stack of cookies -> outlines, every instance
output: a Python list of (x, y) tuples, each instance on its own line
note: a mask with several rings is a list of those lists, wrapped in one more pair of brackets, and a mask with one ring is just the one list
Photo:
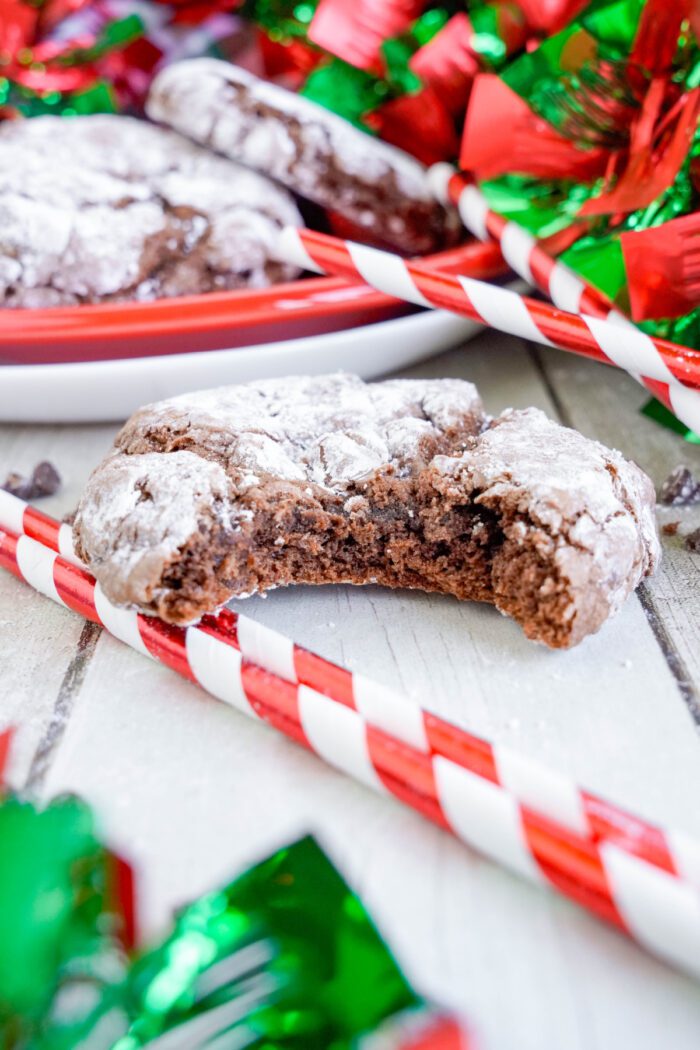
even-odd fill
[(146, 300), (246, 287), (258, 288), (297, 277), (300, 271), (271, 257), (276, 235), (283, 225), (302, 225), (300, 210), (307, 202), (338, 214), (357, 228), (358, 236), (409, 254), (429, 252), (454, 240), (459, 223), (432, 198), (423, 166), (412, 157), (358, 129), (314, 103), (221, 61), (202, 59), (171, 65), (155, 79), (147, 109), (149, 117), (169, 128), (124, 116), (100, 115), (76, 118), (46, 117), (0, 124), (0, 304), (9, 307), (41, 307), (131, 299)]

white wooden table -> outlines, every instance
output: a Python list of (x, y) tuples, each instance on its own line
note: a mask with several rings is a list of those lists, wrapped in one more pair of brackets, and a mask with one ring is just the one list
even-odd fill
[[(530, 887), (474, 854), (391, 799), (383, 799), (344, 778), (264, 725), (255, 725), (4, 574), (0, 576), (0, 723), (21, 725), (11, 777), (44, 798), (65, 789), (78, 792), (96, 807), (108, 835), (139, 867), (141, 925), (148, 936), (162, 931), (172, 908), (303, 832), (313, 830), (366, 901), (415, 985), (471, 1019), (483, 1050), (696, 1050), (700, 1042), (700, 986), (673, 972), (556, 894)], [(579, 782), (645, 815), (700, 835), (700, 560), (671, 539), (662, 569), (600, 634), (570, 653), (552, 653), (527, 642), (516, 627), (489, 608), (416, 593), (338, 588), (283, 590), (245, 602), (245, 612), (279, 628), (329, 657), (414, 692), (432, 709), (573, 774)], [(491, 410), (532, 404), (635, 458), (658, 484), (679, 461), (700, 472), (700, 451), (637, 414), (646, 394), (624, 375), (597, 365), (487, 333), (474, 342), (411, 371), (421, 376), (460, 376), (477, 381)], [(66, 478), (62, 493), (44, 505), (53, 514), (73, 508), (86, 477), (110, 444), (116, 426), (47, 427), (1, 426), (0, 472), (30, 469), (41, 457), (53, 460)]]

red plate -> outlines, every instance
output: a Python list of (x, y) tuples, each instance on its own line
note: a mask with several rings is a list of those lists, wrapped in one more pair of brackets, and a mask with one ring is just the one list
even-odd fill
[[(31, 364), (90, 361), (245, 347), (326, 333), (387, 320), (407, 313), (413, 308), (363, 285), (352, 285), (338, 278), (310, 278), (257, 291), (244, 290), (146, 302), (126, 302), (45, 309), (3, 311), (0, 333), (0, 362)], [(497, 245), (474, 242), (424, 260), (469, 276), (488, 278), (503, 274), (504, 264)]]

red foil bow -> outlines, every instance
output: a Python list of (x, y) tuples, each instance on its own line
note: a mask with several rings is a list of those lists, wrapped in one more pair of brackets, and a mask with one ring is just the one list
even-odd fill
[(679, 98), (665, 113), (663, 105), (668, 86), (664, 77), (654, 80), (646, 96), (639, 116), (633, 125), (624, 169), (610, 190), (588, 200), (580, 211), (581, 216), (599, 215), (631, 212), (652, 204), (674, 181), (688, 155), (700, 116), (700, 87)]
[(591, 0), (517, 0), (518, 5), (523, 12), (530, 26), (537, 31), (544, 34), (555, 33), (564, 28), (566, 24), (583, 10)]
[(528, 174), (538, 178), (569, 179), (579, 181), (590, 181), (604, 174), (609, 159), (607, 151), (600, 148), (582, 150), (554, 129), (547, 121), (535, 114), (528, 104), (496, 75), (482, 74), (475, 81), (465, 124), (459, 165), (465, 170), (472, 172), (480, 179), (488, 179), (509, 173)]
[(410, 67), (424, 83), (432, 86), (448, 112), (456, 115), (466, 106), (473, 80), (481, 68), (481, 61), (474, 49), (472, 25), (466, 13), (458, 13), (426, 44), (416, 52), (410, 62)]
[(628, 281), (632, 314), (635, 321), (676, 317), (686, 314), (700, 305), (700, 213), (694, 213), (646, 230), (624, 232), (620, 238)]
[(370, 72), (380, 73), (382, 69), (381, 47), (384, 41), (405, 31), (421, 13), (428, 0), (332, 0), (321, 0), (310, 26), (308, 36), (313, 43), (352, 65)]

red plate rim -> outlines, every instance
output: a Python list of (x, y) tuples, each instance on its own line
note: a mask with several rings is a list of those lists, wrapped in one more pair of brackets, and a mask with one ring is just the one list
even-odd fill
[[(97, 340), (118, 342), (136, 337), (205, 334), (231, 328), (233, 323), (238, 328), (278, 321), (293, 325), (295, 317), (311, 318), (357, 312), (358, 308), (375, 310), (384, 306), (397, 306), (395, 300), (365, 285), (349, 283), (341, 278), (311, 277), (254, 291), (247, 289), (141, 302), (134, 301), (34, 309), (3, 309), (0, 330), (0, 347), (20, 348), (24, 344), (74, 343)], [(467, 275), (487, 278), (503, 274), (504, 264), (498, 247), (492, 243), (470, 242), (458, 248), (425, 258), (423, 262), (449, 270), (463, 270)]]

